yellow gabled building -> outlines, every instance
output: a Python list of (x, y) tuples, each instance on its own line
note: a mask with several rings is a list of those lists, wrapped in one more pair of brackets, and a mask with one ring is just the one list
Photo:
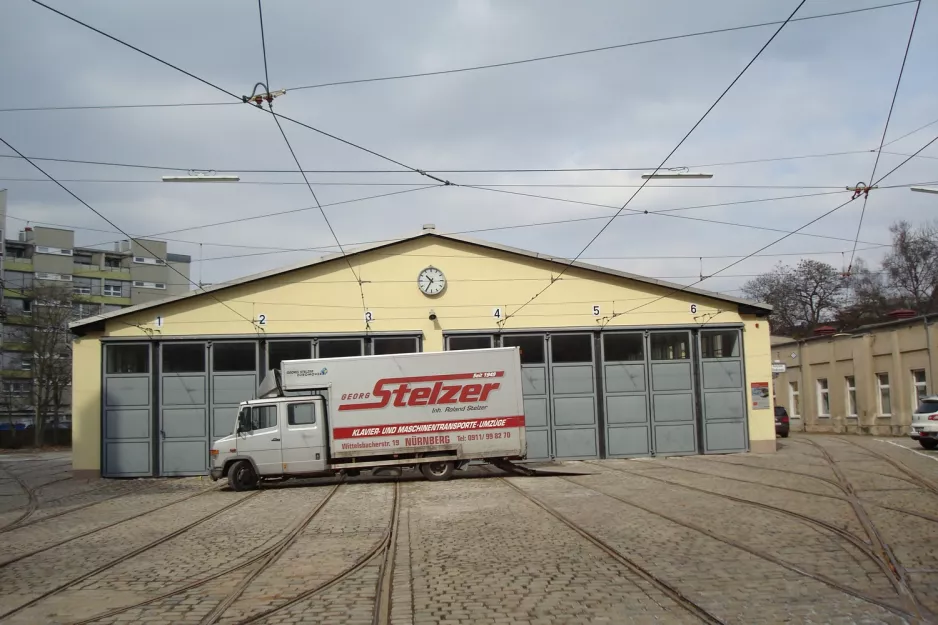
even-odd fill
[(231, 432), (238, 403), (253, 397), (261, 377), (285, 359), (481, 348), (514, 345), (522, 347), (528, 457), (565, 459), (775, 451), (775, 430), (769, 387), (772, 378), (767, 305), (599, 267), (457, 236), (438, 234), (430, 227), (418, 235), (251, 276), (73, 323), (73, 462), (77, 476), (199, 475), (207, 473), (210, 443)]

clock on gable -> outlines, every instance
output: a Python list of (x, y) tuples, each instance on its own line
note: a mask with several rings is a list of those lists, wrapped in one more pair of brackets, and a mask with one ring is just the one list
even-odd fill
[(420, 290), (424, 295), (431, 296), (438, 295), (443, 292), (446, 287), (446, 279), (442, 271), (431, 266), (424, 269), (419, 273), (417, 283)]

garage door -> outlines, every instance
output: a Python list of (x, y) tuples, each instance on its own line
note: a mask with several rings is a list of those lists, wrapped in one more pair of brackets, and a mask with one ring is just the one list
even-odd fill
[(720, 453), (746, 451), (748, 444), (748, 436), (744, 371), (741, 353), (741, 334), (737, 329), (701, 330), (700, 339), (703, 428), (704, 453)]
[(161, 347), (160, 398), (160, 447), (161, 475), (168, 476), (201, 475), (208, 472), (209, 422), (207, 356), (207, 347), (204, 342), (194, 343), (165, 343)]
[(667, 332), (651, 332), (648, 339), (650, 394), (652, 437), (652, 450), (657, 455), (681, 455), (698, 453), (694, 384), (692, 366), (691, 336), (689, 331), (671, 331)]
[(602, 336), (603, 379), (606, 423), (606, 453), (608, 457), (648, 456), (652, 450), (648, 376), (648, 370), (645, 357), (645, 335), (641, 332), (631, 333), (609, 333)]
[(593, 358), (593, 335), (588, 333), (576, 334), (553, 334), (549, 337), (550, 351), (550, 382), (553, 434), (553, 457), (560, 459), (593, 458), (598, 457), (598, 437), (595, 374)]
[(522, 385), (526, 432), (527, 456), (529, 460), (549, 459), (552, 454), (552, 444), (546, 339), (545, 335), (510, 335), (502, 337), (502, 345), (508, 347), (519, 347), (521, 351)]
[(134, 477), (149, 476), (153, 474), (151, 424), (151, 353), (149, 344), (112, 344), (104, 347), (103, 417), (103, 467), (102, 474), (106, 477)]
[(211, 347), (211, 441), (233, 434), (239, 403), (256, 397), (257, 385), (257, 343), (252, 341), (244, 342), (216, 342)]

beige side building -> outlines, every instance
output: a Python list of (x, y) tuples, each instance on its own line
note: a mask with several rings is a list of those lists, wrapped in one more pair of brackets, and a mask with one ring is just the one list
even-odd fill
[(848, 334), (822, 333), (806, 339), (798, 340), (772, 337), (772, 355), (774, 363), (786, 365), (786, 372), (775, 375), (775, 403), (786, 408), (791, 418), (792, 429), (797, 431), (851, 433), (882, 435), (903, 435), (909, 432), (912, 414), (922, 397), (933, 393), (933, 372), (938, 371), (938, 328), (933, 327), (938, 315), (908, 316), (897, 310), (892, 321), (860, 327)]

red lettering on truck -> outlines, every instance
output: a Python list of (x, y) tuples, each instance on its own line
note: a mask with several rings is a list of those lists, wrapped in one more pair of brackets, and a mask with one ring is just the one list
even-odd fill
[[(500, 388), (500, 382), (491, 382), (480, 384), (445, 384), (443, 382), (478, 379), (482, 377), (491, 378), (499, 378), (504, 376), (503, 370), (497, 372), (448, 374), (400, 378), (381, 378), (375, 383), (372, 394), (378, 401), (359, 403), (345, 403), (338, 406), (339, 411), (376, 409), (385, 407), (391, 404), (396, 407), (465, 403), (476, 403), (486, 401), (490, 394)], [(356, 394), (346, 394), (341, 399), (350, 398)]]

